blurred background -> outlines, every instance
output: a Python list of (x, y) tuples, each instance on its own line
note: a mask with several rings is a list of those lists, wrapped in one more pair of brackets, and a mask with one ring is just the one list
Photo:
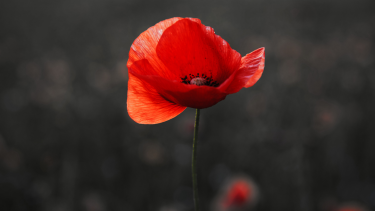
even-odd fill
[(203, 210), (210, 210), (212, 203), (227, 179), (239, 175), (251, 177), (259, 189), (259, 203), (252, 209), (261, 211), (280, 210), (330, 211), (342, 203), (353, 202), (361, 204), (371, 210), (375, 210), (375, 45), (375, 2), (370, 0), (315, 0), (277, 0), (185, 1), (167, 0), (157, 1), (135, 0), (15, 0), (0, 2), (0, 210), (9, 211), (114, 211), (127, 210), (188, 211), (193, 209), (190, 168), (194, 115), (194, 109), (188, 109), (174, 119), (158, 125), (139, 125), (129, 118), (126, 110), (127, 92), (127, 71), (126, 64), (130, 47), (139, 34), (160, 21), (173, 17), (193, 17), (201, 19), (202, 23), (215, 29), (216, 33), (230, 43), (232, 48), (244, 55), (260, 47), (266, 47), (265, 73), (255, 86), (245, 89), (210, 108), (202, 110), (199, 142), (198, 179)]

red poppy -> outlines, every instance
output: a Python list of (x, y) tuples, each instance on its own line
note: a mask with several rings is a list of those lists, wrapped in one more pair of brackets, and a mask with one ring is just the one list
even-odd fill
[(367, 211), (367, 209), (357, 204), (352, 203), (350, 204), (343, 205), (338, 208), (337, 207), (337, 211)]
[(252, 196), (252, 194), (253, 194), (251, 189), (247, 182), (243, 180), (239, 180), (239, 181), (234, 182), (228, 191), (228, 192), (223, 202), (223, 206), (226, 208), (232, 206), (240, 206), (246, 204)]
[(342, 208), (341, 208), (337, 211), (362, 211), (362, 209), (355, 207), (344, 207)]
[(141, 34), (134, 42), (131, 47), (127, 64), (129, 74), (127, 107), (129, 115), (134, 121), (144, 124), (154, 124), (163, 122), (173, 118), (179, 114), (187, 107), (203, 109), (212, 106), (224, 99), (229, 94), (235, 93), (244, 87), (248, 88), (254, 85), (261, 77), (264, 67), (264, 48), (258, 49), (243, 57), (236, 51), (232, 49), (228, 43), (215, 33), (211, 27), (204, 26), (199, 19), (187, 18), (171, 18), (158, 23)]
[(230, 180), (226, 186), (225, 185), (218, 197), (215, 201), (213, 205), (214, 210), (222, 211), (233, 210), (243, 210), (248, 208), (256, 204), (258, 197), (258, 189), (253, 181), (245, 177), (235, 178)]

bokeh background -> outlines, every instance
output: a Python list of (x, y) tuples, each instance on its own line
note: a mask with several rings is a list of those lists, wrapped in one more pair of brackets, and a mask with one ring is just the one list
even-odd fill
[(266, 61), (264, 75), (253, 88), (245, 89), (210, 108), (202, 110), (199, 140), (198, 177), (203, 210), (210, 210), (212, 202), (227, 179), (237, 175), (247, 175), (257, 183), (260, 191), (259, 201), (253, 210), (265, 211), (278, 210), (330, 211), (337, 205), (348, 202), (359, 203), (371, 210), (375, 210), (375, 45), (375, 2), (371, 0), (315, 0), (275, 0), (187, 1), (165, 0), (161, 1), (131, 0), (15, 0), (0, 2), (0, 210), (9, 211), (112, 211), (128, 210), (187, 211), (192, 209), (191, 171), (190, 166), (194, 109), (188, 109), (176, 118), (158, 125), (140, 125), (131, 120), (126, 112), (127, 90), (127, 73), (126, 64), (131, 44), (140, 33), (162, 20), (173, 17), (193, 17), (201, 19), (203, 24), (210, 26), (234, 48), (243, 55), (261, 47), (266, 47)]

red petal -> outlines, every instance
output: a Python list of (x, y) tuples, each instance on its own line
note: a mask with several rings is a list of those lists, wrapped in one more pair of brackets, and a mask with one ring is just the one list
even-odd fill
[(263, 72), (265, 59), (265, 48), (260, 48), (242, 57), (241, 61), (241, 65), (239, 69), (218, 88), (222, 89), (226, 88), (226, 92), (231, 94), (237, 92), (244, 87), (248, 88), (254, 85), (260, 78)]
[(167, 100), (158, 93), (151, 85), (140, 79), (134, 76), (131, 71), (137, 68), (143, 68), (141, 67), (152, 68), (151, 66), (137, 65), (137, 61), (129, 70), (128, 93), (127, 104), (127, 108), (129, 115), (135, 122), (143, 124), (155, 124), (163, 122), (169, 120), (173, 118), (185, 110), (186, 107), (181, 106), (171, 102)]
[(239, 68), (241, 58), (240, 54), (231, 48), (228, 43), (214, 33), (213, 29), (202, 24), (199, 19), (181, 19), (166, 29), (160, 39), (156, 49), (156, 52), (161, 61), (165, 64), (169, 71), (174, 72), (177, 76), (175, 79), (186, 76), (190, 74), (196, 75), (197, 73), (212, 76), (213, 80), (221, 83), (227, 79), (231, 74)]
[(248, 69), (249, 72), (253, 72), (249, 69), (252, 69), (251, 65), (256, 65), (258, 58), (261, 57), (260, 61), (258, 64), (258, 69), (254, 71), (252, 75), (247, 82), (245, 86), (247, 88), (251, 87), (252, 86), (259, 80), (262, 75), (264, 69), (265, 63), (265, 48), (261, 48), (253, 52), (255, 54), (255, 52), (259, 51), (259, 53), (258, 55), (251, 55), (249, 54), (242, 58), (241, 61), (241, 65), (240, 69), (245, 68), (243, 69)]
[(143, 59), (147, 59), (152, 66), (157, 74), (161, 75), (166, 78), (175, 77), (175, 74), (171, 72), (166, 72), (165, 69), (167, 69), (163, 63), (161, 62), (156, 53), (156, 47), (164, 31), (169, 27), (182, 18), (172, 18), (160, 22), (154, 26), (150, 28), (141, 34), (133, 43), (130, 50), (129, 55), (129, 59), (127, 63), (128, 69), (135, 62)]
[(141, 70), (135, 71), (133, 70), (139, 68), (144, 68), (148, 70), (152, 68), (147, 60), (141, 60), (133, 64), (131, 68), (129, 68), (129, 75), (131, 74), (135, 76), (146, 83), (151, 85), (154, 90), (159, 94), (169, 101), (181, 106), (185, 107), (200, 108), (206, 108), (214, 105), (225, 98), (227, 94), (222, 92), (218, 89), (214, 87), (208, 86), (202, 86), (188, 85), (184, 84), (179, 81), (175, 80), (170, 80), (160, 77), (161, 76), (139, 74), (138, 72), (142, 72)]

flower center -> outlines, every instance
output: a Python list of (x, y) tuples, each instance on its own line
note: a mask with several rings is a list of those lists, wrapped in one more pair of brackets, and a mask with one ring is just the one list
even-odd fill
[(213, 81), (212, 76), (208, 77), (207, 75), (203, 74), (202, 73), (200, 77), (200, 75), (198, 72), (197, 75), (195, 75), (189, 74), (189, 76), (181, 77), (182, 83), (187, 84), (199, 86), (204, 85), (216, 87), (219, 86), (219, 85), (220, 84), (215, 81)]
[(195, 77), (197, 78), (193, 78), (190, 82), (190, 84), (196, 85), (198, 86), (205, 85), (206, 81), (206, 79), (199, 77)]

